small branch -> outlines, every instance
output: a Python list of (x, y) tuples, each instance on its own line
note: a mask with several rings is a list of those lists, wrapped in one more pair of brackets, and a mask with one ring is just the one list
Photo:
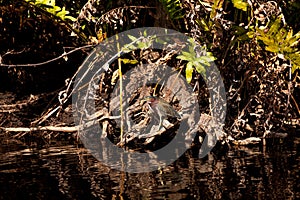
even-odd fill
[(80, 50), (87, 48), (93, 47), (96, 45), (84, 45), (86, 46), (79, 47), (72, 50), (66, 53), (65, 51), (62, 55), (61, 55), (57, 57), (50, 60), (49, 60), (42, 62), (38, 63), (24, 64), (6, 64), (0, 63), (0, 67), (35, 67), (44, 65), (58, 60), (68, 55)]
[(1, 129), (8, 132), (24, 132), (41, 131), (45, 131), (45, 130), (49, 131), (66, 132), (75, 132), (79, 129), (78, 128), (77, 126), (69, 127), (61, 127), (49, 126), (46, 126), (42, 127), (12, 127), (8, 128), (0, 127), (0, 129)]
[[(4, 127), (0, 127), (0, 131), (1, 130), (9, 132), (23, 132), (42, 131), (46, 131), (65, 132), (69, 132), (67, 133), (75, 132), (81, 129), (83, 127), (80, 125), (76, 126), (66, 126), (62, 127), (52, 126), (48, 126), (30, 127), (7, 127), (9, 128)], [(87, 127), (93, 125), (97, 122), (106, 120), (111, 119), (118, 119), (121, 117), (119, 116), (104, 116), (99, 119), (88, 122), (83, 126)]]

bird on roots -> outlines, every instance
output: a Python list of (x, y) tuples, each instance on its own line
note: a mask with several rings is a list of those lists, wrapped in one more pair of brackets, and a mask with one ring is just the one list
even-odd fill
[(147, 102), (149, 106), (149, 107), (154, 113), (158, 114), (159, 118), (159, 127), (158, 131), (161, 128), (163, 120), (167, 118), (168, 117), (173, 117), (179, 119), (181, 119), (181, 117), (177, 111), (167, 102), (163, 99), (155, 96), (146, 96), (143, 100)]

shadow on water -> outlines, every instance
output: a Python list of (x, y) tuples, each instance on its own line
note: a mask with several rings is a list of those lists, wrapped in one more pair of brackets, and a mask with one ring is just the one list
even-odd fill
[(174, 163), (161, 170), (157, 170), (149, 173), (128, 173), (110, 169), (99, 162), (84, 148), (70, 141), (63, 141), (39, 144), (28, 141), (8, 140), (1, 140), (0, 153), (0, 199), (125, 199), (296, 199), (300, 198), (299, 168), (300, 155), (299, 157), (300, 138), (291, 139), (268, 139), (265, 146), (260, 145), (251, 147), (232, 147), (228, 150), (217, 149), (206, 157), (202, 159), (197, 158), (199, 149), (190, 149)]

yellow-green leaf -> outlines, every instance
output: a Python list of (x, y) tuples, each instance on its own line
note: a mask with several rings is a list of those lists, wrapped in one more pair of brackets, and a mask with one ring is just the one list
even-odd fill
[(203, 18), (201, 20), (197, 19), (196, 18), (196, 22), (205, 30), (203, 31), (209, 31), (209, 27)]
[(139, 62), (136, 60), (132, 60), (124, 58), (120, 60), (125, 64), (136, 64)]
[(294, 73), (298, 68), (300, 71), (300, 65), (294, 64), (292, 66), (292, 73)]
[(247, 31), (247, 36), (251, 39), (254, 37), (255, 33), (256, 32), (250, 31), (248, 33)]
[(137, 39), (137, 38), (131, 35), (128, 35), (128, 38), (133, 41), (136, 41)]
[(248, 3), (243, 1), (244, 0), (232, 0), (232, 2), (235, 8), (236, 7), (238, 9), (240, 9), (244, 11), (248, 11), (247, 10)]
[(292, 38), (293, 34), (293, 29), (290, 29), (287, 35), (286, 39), (288, 40)]
[(78, 20), (77, 19), (71, 16), (65, 16), (65, 19), (68, 19), (74, 22), (74, 21)]
[(204, 74), (206, 70), (205, 70), (204, 66), (199, 63), (196, 65), (196, 71), (201, 74), (203, 75)]
[(278, 53), (279, 51), (279, 47), (274, 45), (269, 45), (271, 46), (267, 46), (266, 49), (266, 50), (271, 52)]
[(186, 78), (188, 83), (190, 83), (192, 79), (193, 69), (193, 64), (190, 62), (188, 62), (186, 68)]

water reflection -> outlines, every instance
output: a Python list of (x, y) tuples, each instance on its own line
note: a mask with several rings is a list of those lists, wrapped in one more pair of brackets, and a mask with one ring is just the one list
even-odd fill
[(21, 142), (16, 140), (2, 141), (0, 148), (0, 177), (1, 187), (0, 195), (1, 199), (94, 199), (202, 199), (300, 199), (299, 168), (299, 138), (291, 140), (268, 140), (266, 146), (242, 147), (232, 147), (228, 150), (216, 150), (203, 159), (198, 158), (198, 148), (191, 149), (182, 156), (176, 162), (165, 168), (149, 173), (132, 174), (110, 169), (99, 162), (85, 149), (69, 141), (41, 145), (27, 141)]

